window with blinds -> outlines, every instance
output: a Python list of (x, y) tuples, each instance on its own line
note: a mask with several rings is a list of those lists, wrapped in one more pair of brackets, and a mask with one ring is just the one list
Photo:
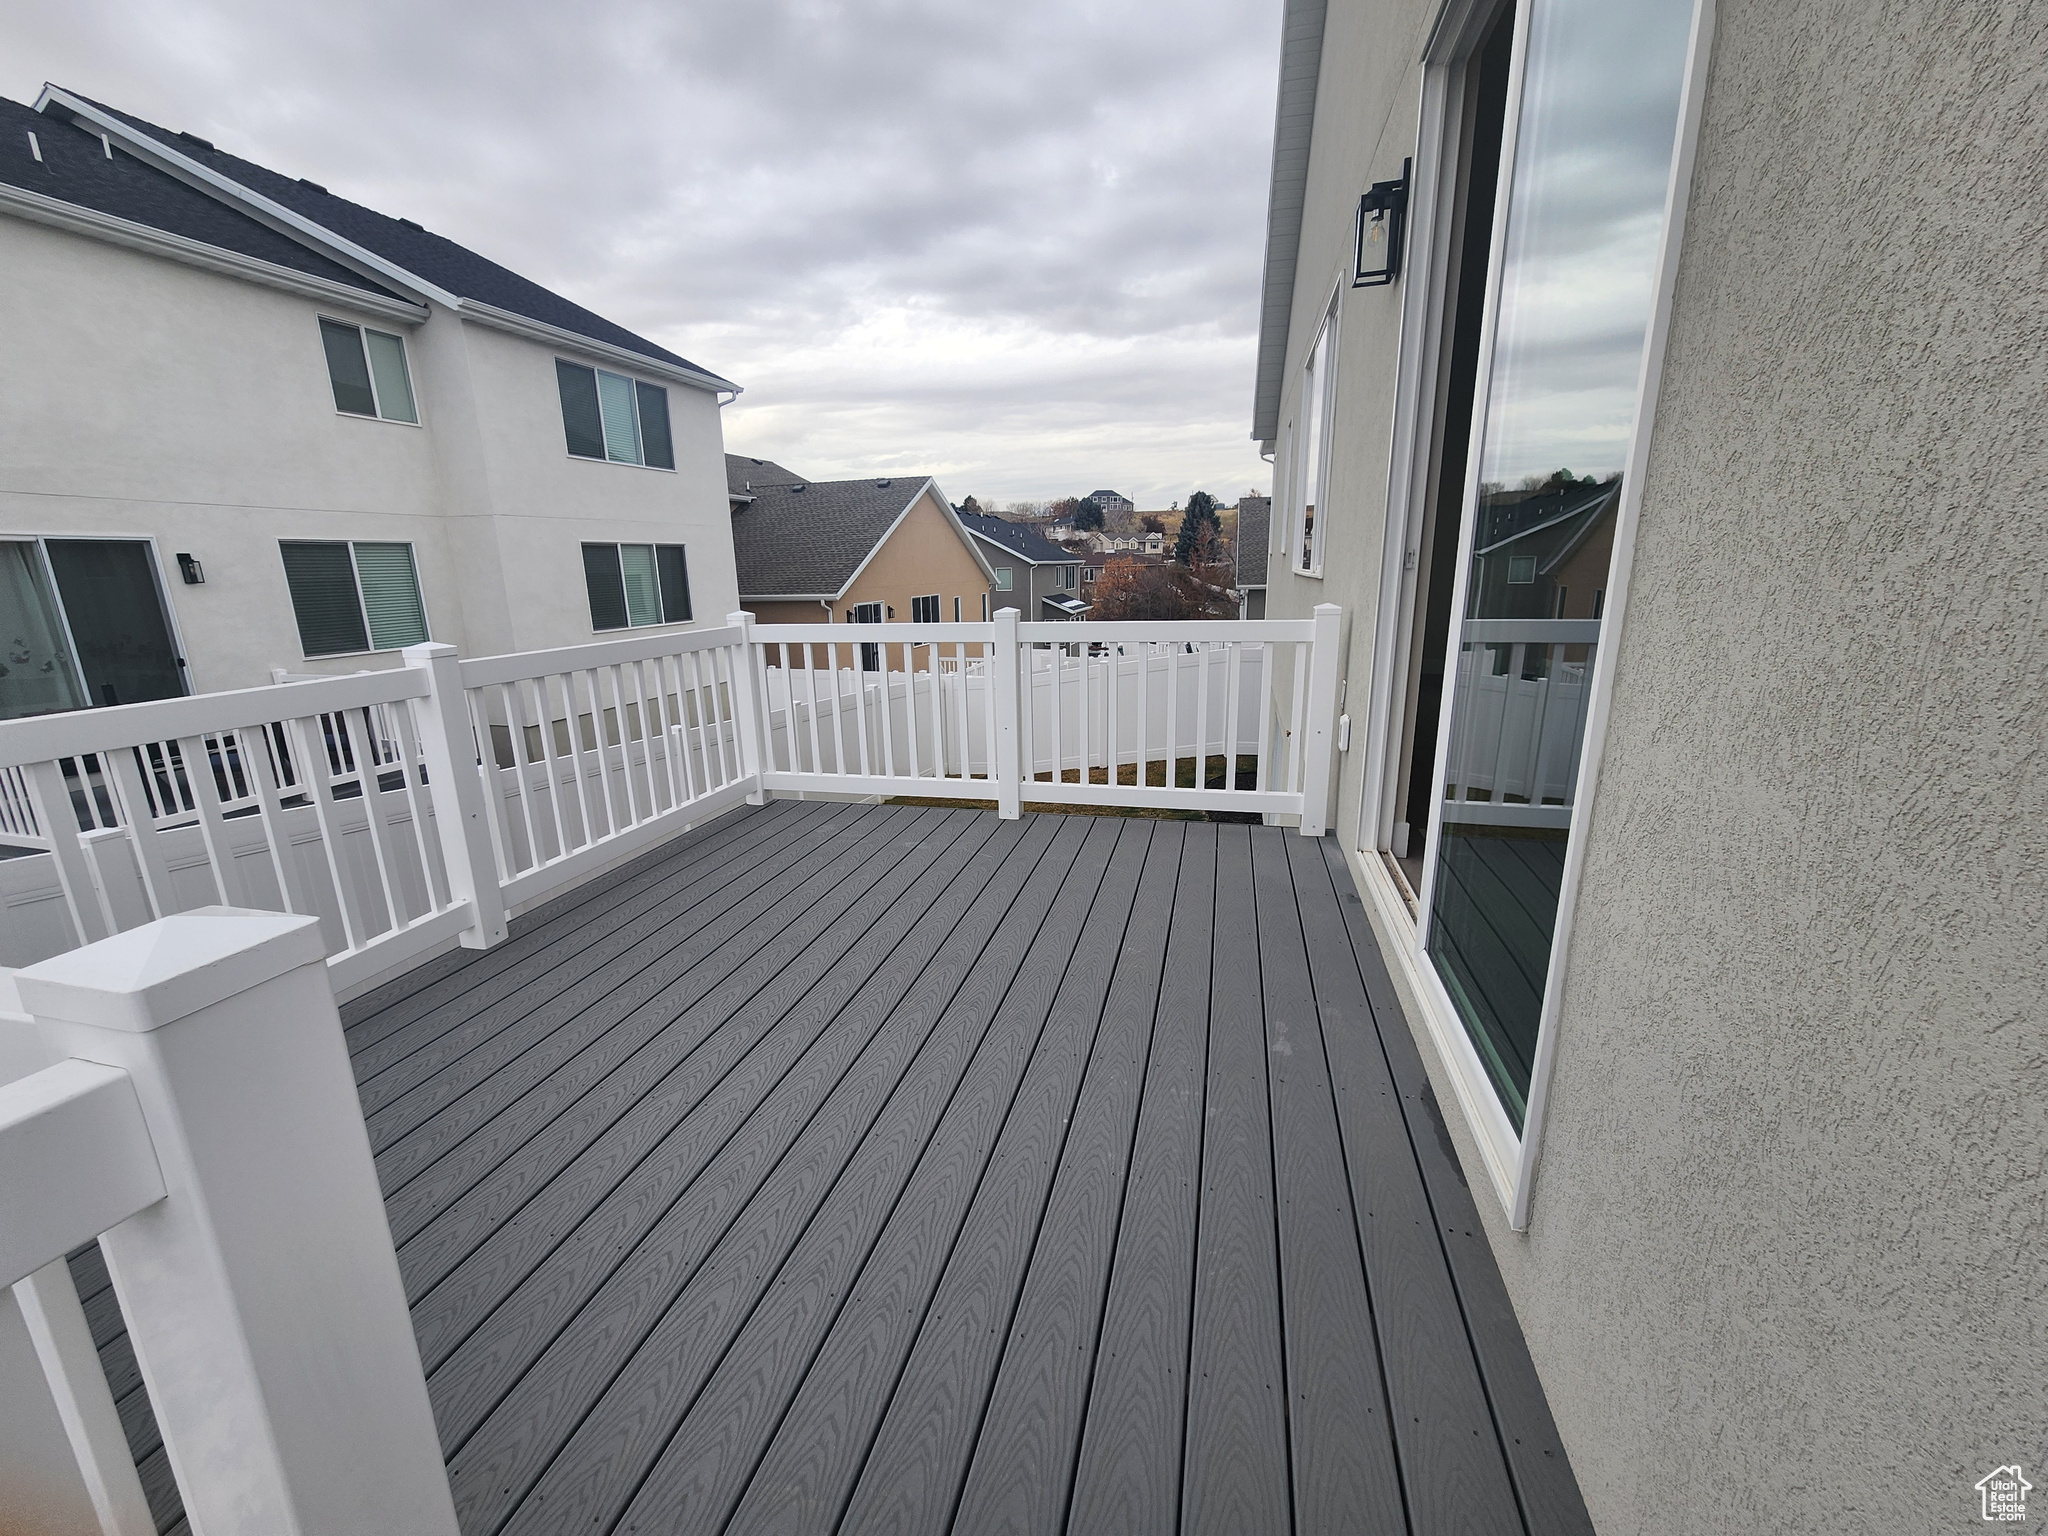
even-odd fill
[(280, 550), (305, 656), (312, 657), (398, 649), (430, 638), (411, 544), (398, 542), (281, 541)]
[(344, 413), (412, 424), (419, 423), (402, 337), (323, 317), (319, 322), (336, 410)]
[(568, 451), (572, 456), (672, 470), (675, 462), (666, 388), (557, 359), (556, 370)]
[(692, 617), (685, 548), (678, 545), (584, 543), (582, 553), (593, 630), (600, 631), (689, 621)]

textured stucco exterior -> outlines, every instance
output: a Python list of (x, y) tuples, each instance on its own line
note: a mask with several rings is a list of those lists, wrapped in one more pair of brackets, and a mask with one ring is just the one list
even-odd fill
[[(1996, 1465), (2048, 1458), (2048, 1074), (2048, 796), (2041, 767), (2048, 694), (2048, 358), (2047, 14), (2028, 2), (1767, 5), (1720, 0), (1599, 783), (1592, 802), (1530, 1228), (1512, 1233), (1426, 1029), (1416, 1031), (1588, 1505), (1601, 1532), (1721, 1533), (1981, 1529), (1973, 1483)], [(1334, 211), (1413, 133), (1418, 67), (1393, 79), (1360, 39), (1411, 34), (1419, 6), (1332, 5), (1289, 369), (1296, 371), (1327, 290), (1308, 275), (1349, 237)], [(1272, 612), (1297, 614), (1324, 595), (1351, 608), (1353, 699), (1369, 666), (1391, 414), (1392, 333), (1351, 294), (1345, 316), (1329, 574), (1317, 584), (1272, 568)], [(1363, 763), (1345, 762), (1339, 827), (1352, 838)], [(1368, 842), (1360, 880), (1386, 879)]]
[[(584, 539), (686, 544), (697, 624), (718, 623), (738, 605), (717, 404), (711, 392), (667, 382), (677, 468), (672, 472), (568, 456), (553, 362), (557, 349), (465, 320), (438, 305), (414, 326), (13, 217), (0, 217), (0, 327), (8, 359), (0, 383), (0, 537), (88, 535), (154, 538), (195, 692), (267, 684), (273, 666), (310, 674), (398, 664), (392, 653), (308, 659), (302, 653), (277, 541), (291, 538), (411, 541), (433, 636), (474, 655), (586, 642), (593, 638), (579, 547)], [(317, 321), (324, 315), (404, 334), (420, 425), (343, 415), (334, 406)], [(185, 550), (201, 559), (207, 583), (181, 585), (171, 556)]]

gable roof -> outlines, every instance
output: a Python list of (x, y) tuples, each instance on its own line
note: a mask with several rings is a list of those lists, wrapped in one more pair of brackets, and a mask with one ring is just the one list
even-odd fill
[(736, 391), (738, 387), (674, 353), (409, 220), (395, 218), (334, 195), (316, 183), (283, 175), (218, 149), (196, 136), (174, 132), (56, 86), (45, 85), (36, 110), (47, 117), (75, 121), (92, 133), (107, 132), (114, 141), (163, 172), (216, 199), (240, 203), (239, 211), (302, 243), (326, 247), (325, 253), (341, 264), (438, 299), (470, 317), (489, 322), (524, 321), (547, 332), (583, 340), (626, 361), (639, 362), (703, 388)]
[(1233, 547), (1235, 559), (1236, 582), (1239, 587), (1264, 587), (1267, 582), (1268, 550), (1270, 526), (1271, 497), (1246, 495), (1237, 502), (1238, 517)]
[(1039, 531), (989, 514), (963, 512), (956, 513), (966, 530), (991, 544), (1034, 564), (1078, 564), (1081, 557), (1056, 544)]
[(27, 105), (0, 98), (0, 190), (0, 207), (38, 221), (109, 234), (152, 232), (314, 281), (415, 308), (391, 289), (113, 147), (85, 128), (38, 113)]
[[(757, 481), (751, 500), (734, 508), (731, 519), (740, 594), (743, 600), (836, 598), (844, 592), (890, 532), (927, 490), (958, 528), (958, 519), (930, 476), (911, 476), (843, 481), (802, 481), (764, 487)], [(962, 542), (986, 570), (986, 562), (962, 530)]]

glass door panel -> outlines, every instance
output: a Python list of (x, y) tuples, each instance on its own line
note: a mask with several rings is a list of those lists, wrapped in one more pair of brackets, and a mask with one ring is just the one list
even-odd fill
[(185, 694), (183, 671), (172, 640), (148, 544), (138, 540), (49, 539), (45, 545), (90, 701), (94, 705), (126, 704)]
[(0, 541), (0, 720), (84, 708), (87, 702), (50, 585), (45, 579), (41, 553), (33, 541)]
[(1531, 0), (1522, 57), (1492, 345), (1478, 381), (1478, 483), (1466, 493), (1462, 531), (1462, 607), (1449, 642), (1449, 726), (1428, 894), (1427, 949), (1514, 1124), (1524, 1119), (1568, 837), (1655, 274), (1693, 0)]

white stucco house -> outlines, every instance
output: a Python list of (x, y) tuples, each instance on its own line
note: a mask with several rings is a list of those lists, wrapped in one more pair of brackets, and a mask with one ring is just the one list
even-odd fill
[(738, 603), (724, 482), (719, 404), (737, 385), (441, 236), (75, 94), (47, 86), (33, 107), (0, 101), (0, 324), (7, 360), (0, 383), (0, 718), (269, 683), (273, 673), (345, 672), (396, 664), (399, 648), (431, 637), (477, 655), (582, 642), (605, 630), (721, 621)]

